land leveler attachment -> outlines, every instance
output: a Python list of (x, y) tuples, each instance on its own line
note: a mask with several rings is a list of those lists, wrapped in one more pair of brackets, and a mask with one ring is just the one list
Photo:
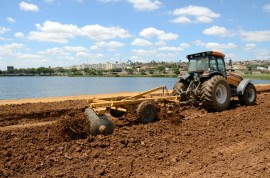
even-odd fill
[(85, 114), (90, 122), (90, 130), (92, 135), (96, 135), (100, 134), (107, 135), (112, 133), (114, 127), (113, 122), (104, 114), (109, 113), (114, 117), (119, 118), (123, 116), (128, 113), (136, 115), (138, 120), (139, 120), (143, 123), (147, 123), (151, 122), (155, 120), (157, 116), (157, 112), (159, 112), (161, 108), (165, 108), (167, 114), (171, 114), (177, 111), (180, 105), (180, 96), (172, 96), (168, 91), (166, 86), (161, 86), (132, 96), (119, 96), (104, 98), (93, 98), (88, 100), (89, 108), (86, 109)]

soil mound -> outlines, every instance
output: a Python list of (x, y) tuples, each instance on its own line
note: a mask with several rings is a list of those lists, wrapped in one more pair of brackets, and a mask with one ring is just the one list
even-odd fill
[(64, 137), (64, 139), (68, 141), (68, 140), (81, 139), (86, 139), (90, 134), (90, 124), (87, 119), (83, 118), (75, 118), (68, 116), (69, 117), (65, 117), (65, 118), (58, 121), (58, 127), (60, 135)]

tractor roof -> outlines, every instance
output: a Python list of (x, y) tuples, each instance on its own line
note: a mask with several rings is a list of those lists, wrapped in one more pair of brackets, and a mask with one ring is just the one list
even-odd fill
[(206, 52), (202, 52), (188, 55), (187, 56), (188, 59), (192, 59), (196, 57), (205, 56), (215, 56), (224, 58), (226, 56), (224, 54), (216, 51), (204, 51)]

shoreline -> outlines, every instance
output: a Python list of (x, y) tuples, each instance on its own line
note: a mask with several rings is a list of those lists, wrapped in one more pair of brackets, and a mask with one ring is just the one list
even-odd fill
[(115, 93), (97, 94), (84, 95), (66, 96), (53, 97), (41, 98), (30, 98), (18, 99), (4, 100), (0, 100), (0, 105), (12, 104), (16, 104), (33, 103), (56, 102), (60, 101), (75, 100), (86, 100), (92, 98), (103, 98), (115, 96), (129, 96), (137, 94), (141, 92), (119, 92)]
[[(0, 75), (0, 77), (88, 77), (98, 78), (101, 77), (113, 77), (111, 78), (118, 77), (125, 77), (132, 78), (132, 77), (136, 78), (140, 77), (159, 78), (157, 77), (164, 78), (176, 78), (179, 76), (176, 74), (145, 74), (147, 75), (139, 74), (104, 74), (102, 75)], [(242, 74), (241, 76), (244, 78), (254, 80), (270, 80), (270, 74)]]
[[(141, 92), (117, 92), (115, 93), (110, 93), (86, 95), (67, 96), (52, 97), (42, 98), (30, 98), (18, 99), (4, 100), (0, 100), (0, 105), (16, 104), (33, 103), (42, 103), (55, 102), (71, 100), (86, 100), (92, 98), (103, 98), (117, 96), (131, 96), (137, 94)], [(259, 93), (267, 91), (270, 91), (270, 84), (257, 84), (255, 86), (258, 94)], [(170, 90), (169, 90), (170, 92), (172, 91)]]

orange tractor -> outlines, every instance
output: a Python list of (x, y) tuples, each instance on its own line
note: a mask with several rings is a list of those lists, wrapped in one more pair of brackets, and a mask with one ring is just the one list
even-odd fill
[[(219, 52), (211, 51), (208, 51), (199, 53), (187, 55), (187, 59), (189, 60), (188, 70), (187, 74), (183, 76), (179, 76), (179, 80), (175, 84), (173, 88), (173, 95), (180, 96), (180, 103), (185, 104), (202, 105), (206, 110), (211, 111), (220, 111), (224, 110), (229, 106), (231, 97), (233, 96), (237, 96), (241, 105), (254, 105), (256, 102), (256, 90), (255, 86), (250, 82), (252, 80), (244, 79), (238, 74), (231, 71), (233, 70), (227, 71), (225, 67), (225, 61), (224, 59), (225, 55)], [(232, 63), (230, 59), (229, 65), (232, 66)]]

